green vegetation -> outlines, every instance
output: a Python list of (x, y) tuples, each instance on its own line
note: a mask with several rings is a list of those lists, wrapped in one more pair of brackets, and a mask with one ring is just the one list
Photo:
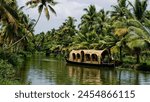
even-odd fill
[(12, 65), (10, 64), (6, 61), (0, 59), (0, 84), (3, 85), (10, 84), (8, 85), (13, 84), (20, 84), (18, 80), (16, 80), (16, 72)]
[(20, 82), (18, 81), (16, 76), (17, 68), (24, 58), (35, 52), (34, 36), (33, 31), (34, 33), (34, 28), (39, 20), (41, 14), (43, 9), (45, 10), (46, 17), (49, 19), (50, 15), (49, 16), (48, 8), (54, 13), (55, 13), (54, 9), (51, 7), (56, 4), (53, 0), (32, 0), (26, 3), (28, 7), (29, 6), (33, 6), (31, 7), (39, 6), (39, 12), (40, 14), (38, 19), (36, 22), (34, 19), (30, 19), (28, 15), (24, 14), (24, 13), (22, 10), (25, 8), (23, 7), (19, 8), (16, 0), (0, 0), (0, 75), (1, 73), (0, 80), (0, 84), (19, 84)]
[(52, 29), (46, 33), (42, 32), (36, 35), (34, 33), (34, 28), (38, 22), (40, 18), (43, 11), (44, 10), (46, 18), (49, 20), (50, 18), (50, 11), (55, 14), (56, 14), (55, 10), (52, 8), (58, 3), (53, 0), (30, 0), (25, 4), (31, 8), (38, 7), (39, 16), (37, 20), (31, 19), (25, 14), (23, 12), (24, 7), (19, 8), (16, 0), (0, 0), (0, 84), (14, 84), (19, 82), (15, 78), (15, 68), (18, 64), (19, 61), (25, 57), (38, 51), (46, 52), (48, 56), (51, 53), (57, 54), (60, 53), (64, 54), (69, 51), (75, 49), (110, 49), (112, 56), (115, 60), (120, 60), (123, 64), (127, 64), (131, 67), (132, 66), (142, 66), (136, 69), (141, 69), (141, 67), (148, 69), (150, 62), (149, 55), (150, 57), (150, 19), (150, 12), (147, 8), (148, 0), (137, 0), (133, 3), (129, 2), (126, 0), (118, 0), (118, 5), (112, 5), (112, 11), (106, 11), (103, 9), (97, 11), (95, 5), (89, 5), (89, 7), (84, 9), (85, 13), (81, 18), (81, 23), (77, 26), (75, 25), (76, 19), (72, 17), (68, 17), (61, 26), (57, 29)]
[[(120, 60), (122, 63), (125, 60), (127, 60), (128, 56), (133, 57), (132, 64), (148, 63), (150, 63), (145, 60), (145, 62), (140, 62), (145, 58), (143, 57), (149, 53), (150, 39), (150, 29), (149, 10), (147, 10), (147, 5), (148, 1), (146, 0), (141, 1), (139, 0), (135, 0), (135, 4), (130, 3), (126, 0), (118, 0), (118, 5), (112, 5), (113, 11), (106, 11), (103, 9), (99, 11), (97, 11), (95, 6), (94, 5), (90, 5), (89, 7), (84, 9), (85, 13), (81, 18), (81, 22), (78, 26), (78, 30), (75, 26), (75, 19), (71, 17), (68, 17), (64, 23), (58, 28), (60, 29), (53, 29), (50, 31), (36, 35), (35, 39), (37, 48), (39, 51), (39, 47), (42, 51), (50, 50), (48, 51), (54, 52), (56, 51), (61, 52), (74, 49), (110, 49), (113, 56), (116, 60)], [(125, 63), (128, 62), (130, 61), (125, 61)]]

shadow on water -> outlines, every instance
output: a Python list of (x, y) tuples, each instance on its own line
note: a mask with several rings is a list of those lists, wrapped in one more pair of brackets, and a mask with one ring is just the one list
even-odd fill
[(55, 58), (46, 57), (42, 55), (39, 54), (38, 56), (34, 56), (31, 58), (26, 59), (26, 60), (23, 64), (22, 68), (20, 70), (19, 76), (21, 77), (22, 83), (28, 83), (36, 85), (85, 85), (83, 84), (90, 85), (88, 84), (97, 85), (139, 85), (144, 84), (150, 85), (150, 73), (148, 72), (142, 72), (131, 70), (129, 68), (125, 69), (123, 68), (115, 69), (117, 68), (105, 68), (93, 67), (76, 65), (65, 64), (67, 63), (63, 60), (62, 60)]

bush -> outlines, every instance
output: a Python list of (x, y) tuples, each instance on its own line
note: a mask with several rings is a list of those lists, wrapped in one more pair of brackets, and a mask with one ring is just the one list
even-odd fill
[(4, 60), (5, 60), (9, 61), (7, 62), (13, 65), (14, 66), (18, 66), (19, 63), (20, 65), (23, 60), (23, 55), (15, 53), (8, 52), (10, 53), (2, 51), (0, 53), (0, 58)]
[(18, 83), (20, 82), (15, 79), (16, 78), (15, 74), (16, 72), (12, 65), (8, 63), (8, 62), (1, 59), (0, 60), (0, 83), (1, 85), (12, 84), (20, 84)]
[(18, 66), (20, 64), (22, 64), (20, 63), (24, 60), (21, 58), (21, 55), (13, 54), (8, 57), (8, 62), (14, 66)]

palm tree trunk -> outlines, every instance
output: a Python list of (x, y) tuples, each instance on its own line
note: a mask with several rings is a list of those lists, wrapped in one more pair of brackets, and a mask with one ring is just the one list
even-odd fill
[(5, 49), (3, 50), (8, 50), (9, 49), (18, 43), (27, 36), (25, 34), (23, 37), (11, 45)]
[(141, 49), (139, 48), (134, 48), (136, 56), (136, 63), (139, 64), (140, 63), (140, 59)]
[(40, 12), (40, 13), (36, 21), (36, 22), (32, 28), (33, 29), (34, 29), (38, 22), (41, 16), (42, 12)]
[(136, 58), (136, 63), (139, 64), (140, 62), (140, 57), (139, 53), (136, 53), (137, 59)]
[(122, 46), (120, 46), (119, 50), (120, 48), (120, 60), (122, 63)]

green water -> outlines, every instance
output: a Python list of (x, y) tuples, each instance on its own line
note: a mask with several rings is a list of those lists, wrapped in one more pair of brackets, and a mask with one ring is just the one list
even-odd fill
[(26, 59), (19, 73), (20, 78), (21, 76), (21, 80), (24, 84), (24, 82), (29, 83), (33, 85), (85, 85), (83, 84), (90, 85), (88, 84), (97, 85), (150, 85), (150, 72), (144, 72), (132, 70), (131, 71), (128, 67), (127, 69), (123, 68), (118, 69), (108, 68), (104, 68), (92, 67), (76, 65), (69, 65), (63, 60), (61, 60), (57, 58), (46, 57), (40, 54), (37, 56), (33, 56), (32, 58)]

